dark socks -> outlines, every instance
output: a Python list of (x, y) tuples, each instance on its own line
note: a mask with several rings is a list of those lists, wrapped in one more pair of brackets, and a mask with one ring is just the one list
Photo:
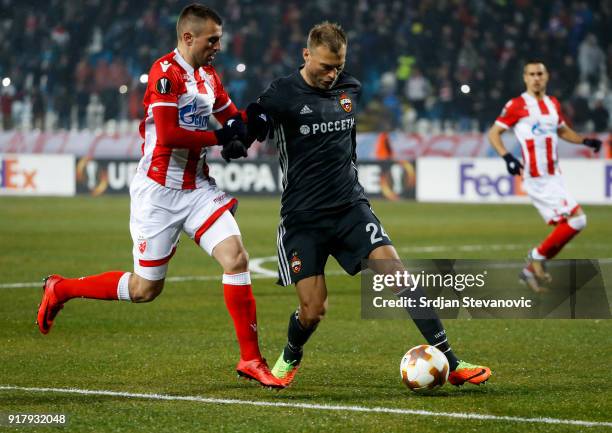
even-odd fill
[(459, 361), (453, 352), (446, 337), (446, 332), (441, 322), (438, 318), (433, 319), (413, 319), (415, 324), (428, 343), (443, 352), (449, 362), (450, 371), (454, 371), (458, 365)]
[[(450, 371), (454, 371), (457, 367), (459, 361), (453, 352), (448, 342), (446, 335), (446, 331), (436, 313), (432, 308), (415, 308), (405, 307), (412, 318), (415, 324), (430, 346), (434, 346), (445, 354), (449, 363)], [(400, 292), (397, 296), (404, 297), (419, 298), (426, 295), (421, 288), (417, 287), (414, 291), (405, 290)]]
[(284, 350), (283, 357), (286, 363), (299, 364), (303, 354), (302, 348), (316, 329), (316, 325), (306, 329), (300, 322), (298, 318), (299, 310), (297, 310), (290, 315), (288, 329), (288, 342)]

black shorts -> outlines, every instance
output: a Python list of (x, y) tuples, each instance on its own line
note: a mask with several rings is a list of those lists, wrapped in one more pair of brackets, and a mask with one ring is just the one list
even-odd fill
[(337, 211), (299, 213), (286, 216), (282, 218), (278, 228), (277, 241), (279, 272), (278, 285), (286, 286), (308, 277), (323, 274), (328, 257), (332, 255), (349, 275), (354, 275), (361, 270), (361, 261), (366, 258), (373, 249), (383, 245), (393, 245), (368, 203), (359, 202), (347, 208)]

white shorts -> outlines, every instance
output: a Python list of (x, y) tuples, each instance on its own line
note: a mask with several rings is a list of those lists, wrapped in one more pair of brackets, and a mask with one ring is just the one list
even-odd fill
[(214, 185), (209, 185), (193, 190), (180, 190), (168, 188), (161, 185), (139, 172), (134, 178), (130, 186), (131, 205), (130, 220), (130, 230), (133, 241), (134, 273), (148, 280), (159, 280), (165, 278), (168, 264), (176, 249), (182, 230), (210, 255), (218, 243), (232, 235), (241, 235), (233, 214), (237, 207), (237, 200), (219, 189)]
[(578, 210), (579, 206), (575, 199), (567, 192), (562, 176), (557, 175), (553, 176), (546, 176), (534, 178), (526, 178), (523, 182), (523, 188), (530, 198), (544, 220), (549, 224), (554, 224), (566, 219)]

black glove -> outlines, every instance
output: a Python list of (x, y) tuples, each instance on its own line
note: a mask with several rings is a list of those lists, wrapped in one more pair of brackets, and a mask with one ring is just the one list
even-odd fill
[(224, 146), (228, 143), (233, 139), (237, 139), (242, 141), (246, 141), (247, 130), (245, 125), (240, 116), (241, 115), (237, 115), (229, 119), (228, 119), (222, 128), (214, 131), (215, 135), (216, 135), (218, 144)]
[(237, 159), (241, 157), (247, 157), (247, 148), (245, 144), (240, 140), (236, 138), (232, 138), (232, 139), (224, 144), (221, 153), (222, 158), (228, 163), (229, 163), (231, 159)]
[(246, 107), (247, 123), (247, 135), (248, 139), (247, 141), (248, 147), (256, 139), (261, 142), (265, 140), (270, 129), (270, 118), (261, 105), (257, 103), (251, 103)]
[(585, 138), (582, 143), (584, 145), (593, 149), (595, 153), (599, 152), (601, 148), (602, 144), (602, 141), (598, 139), (586, 138)]
[(506, 154), (502, 156), (506, 163), (508, 173), (514, 176), (515, 175), (520, 175), (520, 173), (523, 168), (523, 167), (519, 160), (514, 157), (511, 153), (506, 153)]

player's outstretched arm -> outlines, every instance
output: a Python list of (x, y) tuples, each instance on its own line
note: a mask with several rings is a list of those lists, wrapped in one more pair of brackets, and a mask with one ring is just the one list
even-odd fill
[(567, 125), (564, 125), (558, 129), (558, 136), (562, 139), (571, 143), (578, 144), (582, 144), (593, 149), (595, 152), (599, 152), (602, 144), (601, 140), (598, 139), (586, 138), (576, 132)]
[(186, 148), (200, 152), (201, 148), (217, 145), (224, 145), (237, 136), (241, 137), (246, 133), (241, 130), (245, 129), (241, 119), (226, 122), (222, 128), (215, 131), (192, 131), (182, 128), (178, 124), (178, 109), (174, 106), (157, 106), (153, 108), (158, 143), (163, 146), (173, 148)]
[(175, 148), (185, 148), (198, 151), (202, 148), (219, 144), (218, 134), (213, 131), (192, 131), (179, 127), (178, 122), (178, 108), (175, 106), (156, 106), (153, 109), (157, 139), (159, 144), (166, 147)]
[(506, 129), (496, 123), (493, 124), (488, 133), (488, 139), (492, 146), (496, 151), (506, 162), (508, 174), (514, 175), (520, 175), (523, 167), (521, 163), (508, 151), (502, 141), (501, 136), (506, 130)]

